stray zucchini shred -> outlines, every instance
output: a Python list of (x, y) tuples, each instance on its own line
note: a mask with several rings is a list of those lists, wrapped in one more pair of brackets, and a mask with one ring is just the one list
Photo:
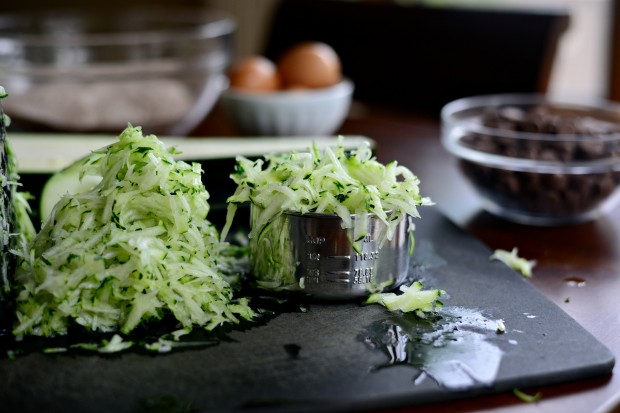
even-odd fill
[(403, 285), (399, 287), (400, 295), (392, 292), (382, 293), (372, 293), (363, 304), (379, 304), (385, 306), (389, 311), (396, 312), (398, 311), (407, 313), (412, 312), (421, 318), (425, 318), (427, 313), (433, 312), (441, 308), (443, 304), (439, 299), (440, 296), (445, 294), (445, 291), (437, 289), (424, 290), (424, 286), (420, 281), (414, 281), (411, 286)]
[(513, 388), (513, 394), (522, 401), (526, 403), (534, 403), (540, 401), (542, 398), (542, 393), (538, 392), (532, 395), (528, 394), (517, 388)]
[(527, 278), (531, 277), (533, 273), (533, 269), (537, 262), (534, 260), (528, 260), (519, 256), (518, 253), (518, 248), (514, 247), (511, 251), (500, 249), (494, 251), (490, 258), (492, 260), (497, 260), (502, 262), (512, 269), (518, 272), (522, 275)]

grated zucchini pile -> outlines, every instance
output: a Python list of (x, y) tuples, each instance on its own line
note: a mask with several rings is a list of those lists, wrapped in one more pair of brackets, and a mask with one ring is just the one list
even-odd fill
[(118, 142), (94, 152), (83, 160), (82, 176), (98, 176), (102, 179), (93, 189), (82, 193), (64, 195), (54, 207), (42, 228), (30, 245), (30, 255), (16, 273), (17, 292), (16, 309), (17, 320), (13, 333), (18, 337), (26, 335), (49, 336), (66, 334), (71, 325), (77, 324), (90, 331), (129, 333), (142, 323), (172, 314), (184, 329), (198, 326), (210, 329), (222, 324), (252, 318), (254, 314), (245, 299), (234, 300), (232, 284), (237, 274), (237, 262), (230, 254), (230, 246), (221, 240), (219, 233), (207, 219), (209, 195), (202, 182), (200, 165), (173, 160), (174, 149), (169, 149), (153, 135), (143, 136), (141, 128), (129, 126), (119, 137)]
[[(280, 215), (285, 212), (337, 214), (342, 220), (344, 229), (352, 227), (351, 214), (356, 214), (360, 220), (366, 220), (368, 213), (373, 213), (388, 227), (387, 238), (391, 239), (395, 228), (406, 216), (419, 217), (416, 206), (433, 204), (430, 198), (420, 196), (419, 179), (407, 168), (393, 161), (383, 165), (374, 158), (367, 142), (348, 153), (340, 138), (338, 144), (321, 151), (314, 145), (305, 153), (296, 152), (267, 154), (264, 158), (253, 161), (241, 156), (237, 157), (236, 172), (230, 176), (237, 185), (237, 190), (228, 200), (229, 213), (223, 235), (231, 224), (238, 204), (249, 202), (260, 209), (260, 215), (250, 233), (249, 238), (257, 236)], [(354, 235), (354, 241), (360, 241), (366, 236), (365, 231)], [(362, 223), (355, 228), (362, 232), (368, 227)]]

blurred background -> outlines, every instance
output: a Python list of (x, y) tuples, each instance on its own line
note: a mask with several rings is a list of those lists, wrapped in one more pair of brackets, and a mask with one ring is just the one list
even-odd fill
[[(197, 0), (159, 1), (135, 0), (130, 5), (152, 7), (159, 5), (179, 7), (188, 6), (227, 11), (236, 21), (230, 64), (239, 57), (262, 53), (273, 59), (291, 44), (308, 39), (321, 40), (332, 44), (342, 59), (344, 76), (351, 78), (355, 84), (355, 98), (383, 104), (412, 107), (437, 113), (442, 105), (453, 99), (469, 95), (504, 92), (544, 92), (562, 97), (620, 99), (620, 55), (617, 0), (428, 0)], [(107, 9), (125, 9), (128, 3), (118, 0), (84, 2), (77, 0), (26, 0), (18, 2), (3, 2), (0, 13), (21, 12), (32, 13), (48, 9), (60, 10), (103, 7)], [(189, 127), (163, 130), (187, 135)]]
[[(611, 88), (620, 89), (616, 84), (612, 71), (615, 55), (615, 48), (613, 35), (617, 13), (616, 0), (414, 0), (368, 0), (372, 2), (392, 2), (410, 6), (419, 4), (440, 7), (516, 8), (535, 10), (554, 8), (566, 8), (570, 15), (570, 25), (560, 41), (549, 84), (549, 91), (553, 93), (601, 97), (607, 96)], [(175, 0), (174, 5), (182, 6), (187, 5), (209, 7), (228, 11), (234, 15), (238, 22), (235, 54), (242, 55), (261, 53), (264, 49), (270, 22), (280, 0)], [(0, 12), (49, 8), (82, 7), (86, 4), (93, 6), (99, 2), (110, 7), (125, 7), (127, 2), (117, 0), (101, 2), (100, 0), (85, 2), (77, 0), (25, 0), (17, 2), (4, 2), (0, 7)], [(149, 1), (134, 0), (130, 4), (172, 4), (166, 0)], [(614, 92), (619, 96), (613, 96), (620, 99), (620, 92)]]
[[(587, 97), (607, 97), (612, 83), (611, 72), (614, 21), (616, 0), (424, 0), (394, 0), (393, 3), (410, 6), (423, 5), (438, 7), (459, 7), (537, 10), (547, 10), (551, 8), (566, 9), (570, 15), (570, 24), (560, 41), (556, 53), (549, 84), (549, 93)], [(264, 49), (270, 20), (280, 0), (204, 0), (204, 4), (232, 12), (239, 21), (237, 52), (242, 55), (246, 54), (259, 53)], [(374, 0), (374, 2), (393, 2), (389, 0)]]

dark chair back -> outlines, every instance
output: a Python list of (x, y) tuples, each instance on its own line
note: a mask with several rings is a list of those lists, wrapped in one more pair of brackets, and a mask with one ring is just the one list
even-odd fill
[(355, 99), (365, 101), (410, 107), (437, 112), (447, 101), (466, 96), (495, 93), (546, 92), (558, 41), (568, 25), (568, 13), (562, 10), (539, 12), (507, 10), (489, 10), (398, 5), (389, 1), (283, 0), (276, 9), (264, 53), (274, 60), (287, 48), (300, 41), (313, 40), (326, 42), (336, 50), (342, 60), (344, 74), (356, 83)]

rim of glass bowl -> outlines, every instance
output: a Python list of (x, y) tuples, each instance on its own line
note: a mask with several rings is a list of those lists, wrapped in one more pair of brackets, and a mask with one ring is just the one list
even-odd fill
[[(78, 46), (87, 47), (133, 45), (144, 43), (171, 43), (189, 38), (198, 39), (216, 38), (232, 34), (236, 28), (236, 22), (231, 15), (221, 10), (190, 8), (149, 7), (143, 8), (129, 6), (122, 10), (109, 9), (67, 10), (21, 13), (20, 12), (0, 14), (0, 45), (18, 44), (24, 47), (73, 47)], [(168, 22), (172, 25), (148, 29), (143, 26), (138, 30), (84, 32), (70, 31), (64, 32), (56, 30), (55, 36), (48, 32), (27, 32), (25, 28), (30, 27), (35, 22), (42, 23), (43, 19), (62, 20), (75, 22), (84, 17), (88, 20), (99, 22), (109, 18), (128, 27), (134, 22), (139, 21), (143, 23), (153, 19), (159, 23)], [(49, 27), (53, 23), (47, 22), (43, 24)], [(62, 44), (58, 44), (58, 39), (62, 39)]]
[[(465, 111), (473, 111), (488, 107), (493, 107), (513, 105), (544, 104), (560, 105), (566, 108), (587, 109), (605, 112), (616, 112), (620, 122), (620, 105), (606, 100), (586, 100), (556, 99), (547, 95), (539, 94), (495, 94), (493, 95), (483, 95), (463, 98), (450, 102), (443, 107), (440, 114), (442, 125), (441, 139), (444, 146), (448, 151), (460, 158), (480, 164), (501, 169), (529, 172), (584, 174), (603, 172), (611, 170), (620, 170), (620, 158), (606, 158), (591, 160), (567, 161), (550, 161), (511, 157), (479, 151), (461, 144), (460, 137), (464, 136), (464, 132), (469, 132), (492, 135), (498, 137), (520, 140), (554, 141), (571, 142), (584, 141), (583, 136), (571, 134), (557, 134), (553, 135), (540, 133), (511, 131), (487, 127), (472, 121), (468, 118), (461, 119), (457, 115)], [(617, 141), (620, 148), (620, 133), (597, 135), (597, 140), (609, 142)]]

